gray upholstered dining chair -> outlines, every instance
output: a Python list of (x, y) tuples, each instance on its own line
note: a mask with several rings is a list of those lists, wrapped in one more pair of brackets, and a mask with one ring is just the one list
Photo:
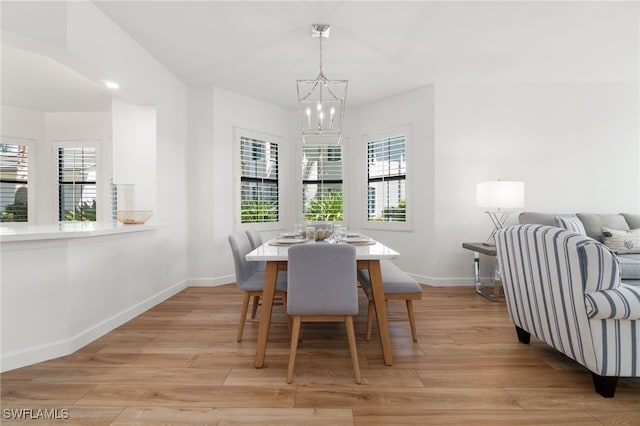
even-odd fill
[(287, 377), (287, 383), (292, 383), (301, 322), (345, 322), (353, 369), (356, 384), (361, 382), (352, 315), (358, 314), (357, 278), (356, 273), (356, 251), (354, 247), (346, 245), (322, 244), (318, 243), (293, 246), (288, 249), (287, 312), (293, 319), (290, 353)]
[[(265, 272), (256, 270), (257, 262), (246, 260), (246, 255), (253, 250), (246, 232), (237, 232), (228, 236), (228, 240), (230, 245), (234, 260), (236, 283), (241, 290), (245, 292), (239, 327), (237, 334), (237, 341), (241, 341), (245, 322), (256, 322), (260, 321), (256, 317), (258, 304), (262, 295), (265, 276)], [(276, 295), (279, 295), (286, 304), (286, 299), (287, 281), (285, 273), (279, 273), (276, 284)], [(253, 307), (250, 319), (246, 319), (249, 302), (251, 297), (253, 297)], [(280, 321), (284, 323), (289, 321)]]
[(256, 248), (263, 244), (263, 241), (261, 235), (258, 230), (251, 228), (253, 229), (248, 229), (247, 228), (246, 233), (249, 239), (251, 245), (254, 250)]
[[(263, 244), (263, 241), (261, 235), (258, 230), (251, 228), (253, 229), (246, 229), (246, 233), (251, 245), (252, 249), (255, 249)], [(266, 261), (260, 261), (256, 263), (256, 271), (265, 271), (266, 267)]]

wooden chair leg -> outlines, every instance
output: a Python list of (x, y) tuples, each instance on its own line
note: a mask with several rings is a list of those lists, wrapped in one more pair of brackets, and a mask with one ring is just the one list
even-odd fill
[(406, 302), (407, 311), (411, 329), (413, 340), (415, 342), (417, 342), (417, 335), (414, 316), (413, 308), (411, 299), (407, 299)]
[(291, 335), (292, 329), (292, 318), (289, 314), (288, 316), (287, 305), (287, 293), (283, 291), (282, 296), (284, 313), (287, 321), (287, 324), (289, 335)]
[(252, 311), (251, 315), (251, 319), (255, 319), (256, 317), (258, 306), (259, 305), (260, 297), (259, 295), (255, 295), (253, 299)]
[(361, 379), (358, 359), (353, 320), (352, 316), (345, 316), (345, 323), (347, 331), (349, 347), (352, 361), (352, 365), (354, 373), (355, 382), (360, 385)]
[(298, 341), (299, 334), (300, 330), (301, 318), (300, 316), (294, 316), (293, 321), (293, 326), (291, 340), (290, 352), (288, 368), (287, 377), (287, 382), (288, 384), (292, 383), (294, 368), (295, 364)]
[(369, 297), (367, 315), (366, 336), (366, 340), (369, 341), (371, 340), (372, 327), (373, 317), (374, 308), (373, 299)]
[(239, 326), (237, 334), (237, 340), (239, 343), (242, 339), (243, 331), (249, 304), (250, 294), (249, 292), (245, 292), (240, 320)]

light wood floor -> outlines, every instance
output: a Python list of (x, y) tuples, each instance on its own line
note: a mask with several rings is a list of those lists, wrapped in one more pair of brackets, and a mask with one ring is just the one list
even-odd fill
[[(293, 385), (285, 384), (289, 342), (286, 324), (272, 324), (264, 369), (253, 369), (257, 324), (247, 324), (242, 343), (235, 342), (242, 293), (233, 285), (209, 288), (189, 288), (71, 355), (1, 374), (2, 425), (14, 423), (5, 416), (10, 408), (68, 409), (69, 419), (49, 422), (56, 425), (261, 424), (359, 425), (363, 424), (478, 425), (549, 425), (554, 424), (603, 425), (640, 424), (640, 379), (621, 379), (614, 399), (604, 399), (594, 392), (589, 372), (533, 338), (530, 346), (518, 343), (503, 302), (494, 303), (476, 295), (470, 287), (442, 288), (424, 286), (423, 300), (415, 303), (419, 343), (413, 343), (407, 322), (391, 323), (394, 366), (384, 366), (378, 339), (365, 342), (366, 299), (361, 295), (361, 311), (355, 321), (363, 385), (353, 383), (345, 329), (343, 324), (303, 324)], [(403, 302), (388, 302), (391, 315), (405, 313)], [(45, 420), (33, 420), (32, 424), (45, 425)]]

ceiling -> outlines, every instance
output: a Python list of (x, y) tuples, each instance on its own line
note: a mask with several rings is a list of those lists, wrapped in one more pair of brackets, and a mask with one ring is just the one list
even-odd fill
[(311, 24), (324, 23), (331, 25), (330, 39), (323, 43), (325, 74), (329, 79), (349, 79), (348, 104), (359, 105), (439, 81), (613, 81), (638, 79), (639, 22), (638, 3), (552, 2), (487, 2), (311, 1), (259, 2), (236, 1), (97, 1), (97, 6), (183, 81), (192, 86), (215, 86), (262, 99), (286, 107), (294, 107), (297, 100), (295, 79), (313, 79), (319, 72), (319, 40), (311, 37)]
[[(331, 37), (323, 43), (325, 75), (330, 79), (349, 79), (348, 105), (357, 106), (436, 82), (471, 82), (522, 81), (526, 82), (585, 81), (639, 81), (639, 2), (511, 2), (355, 1), (282, 1), (93, 1), (101, 10), (188, 86), (215, 86), (289, 108), (296, 106), (296, 79), (313, 79), (319, 72), (319, 41), (310, 36), (313, 23), (331, 24)], [(45, 58), (29, 58), (2, 47), (2, 100), (21, 97), (18, 89), (43, 94), (50, 87), (57, 87), (48, 99), (50, 104), (66, 99), (57, 92), (66, 92), (67, 102), (93, 99), (99, 106), (101, 98), (111, 95), (95, 83), (84, 81), (76, 93), (60, 74), (54, 84), (30, 83), (29, 78), (44, 80), (57, 75), (54, 65), (44, 62)]]
[(100, 111), (107, 111), (111, 109), (112, 94), (99, 84), (46, 56), (4, 45), (1, 54), (2, 73), (1, 71), (2, 104), (43, 112)]

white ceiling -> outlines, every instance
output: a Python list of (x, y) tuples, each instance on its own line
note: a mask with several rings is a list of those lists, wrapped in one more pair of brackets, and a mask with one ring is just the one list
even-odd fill
[(97, 111), (108, 111), (111, 107), (112, 94), (104, 87), (54, 60), (43, 55), (3, 45), (1, 55), (1, 92), (2, 104), (44, 112)]
[[(314, 78), (318, 73), (319, 59), (318, 40), (309, 36), (312, 23), (331, 23), (331, 37), (324, 42), (324, 72), (329, 79), (349, 79), (348, 105), (355, 106), (436, 82), (555, 81), (638, 81), (640, 11), (638, 2), (511, 2), (351, 1), (336, 2), (268, 1), (94, 1), (96, 5), (188, 86), (215, 86), (290, 108), (296, 105), (296, 80)], [(39, 110), (102, 110), (110, 94), (97, 84), (77, 75), (64, 75), (65, 68), (47, 58), (2, 46), (2, 102), (27, 107), (40, 101)]]
[(310, 36), (311, 24), (326, 23), (332, 25), (330, 39), (324, 43), (324, 71), (329, 79), (349, 79), (348, 104), (358, 105), (439, 81), (613, 81), (638, 79), (639, 21), (638, 2), (619, 3), (603, 2), (436, 2), (288, 1), (284, 2), (208, 1), (105, 1), (94, 3), (187, 85), (200, 86), (213, 85), (289, 107), (296, 104), (296, 79), (310, 79), (318, 75), (319, 59), (318, 41)]

